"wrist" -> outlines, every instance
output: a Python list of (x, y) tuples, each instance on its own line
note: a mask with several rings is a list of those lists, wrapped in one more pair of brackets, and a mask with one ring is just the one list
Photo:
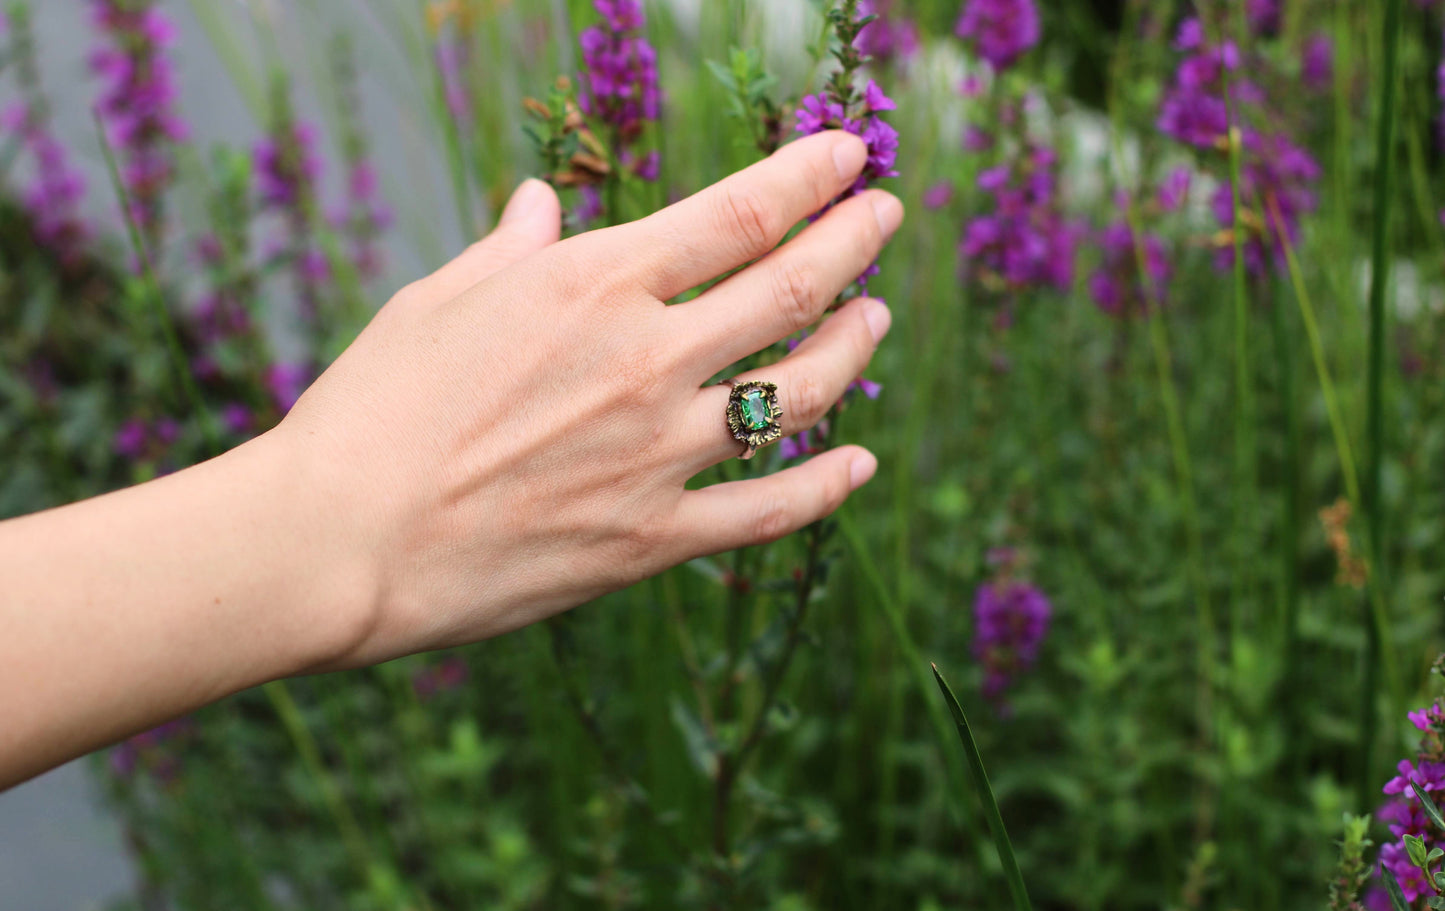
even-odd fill
[(377, 625), (382, 603), (380, 563), (354, 495), (343, 482), (291, 434), (285, 432), (282, 425), (228, 453), (222, 459), (234, 459), (237, 475), (251, 492), (240, 492), (264, 503), (255, 534), (269, 539), (271, 552), (262, 563), (273, 567), (271, 585), (276, 593), (275, 602), (287, 615), (281, 623), (297, 635), (285, 648), (283, 663), (272, 677), (334, 670), (354, 666)]

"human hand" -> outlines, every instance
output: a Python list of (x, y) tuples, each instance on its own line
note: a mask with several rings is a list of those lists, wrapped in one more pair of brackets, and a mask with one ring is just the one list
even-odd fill
[[(833, 131), (793, 142), (766, 160), (643, 220), (560, 241), (560, 208), (551, 188), (533, 180), (518, 190), (495, 232), (434, 274), (401, 290), (264, 440), (313, 479), (314, 508), (326, 514), (328, 557), (368, 572), (332, 667), (353, 666), (486, 638), (529, 624), (691, 558), (776, 539), (831, 513), (876, 470), (876, 459), (860, 446), (844, 446), (772, 475), (685, 491), (688, 478), (743, 451), (724, 421), (728, 387), (702, 384), (725, 367), (813, 323), (873, 260), (901, 222), (904, 209), (895, 197), (873, 189), (844, 201), (768, 256), (789, 230), (852, 184), (865, 164), (865, 145), (855, 137)], [(891, 319), (883, 303), (859, 298), (842, 307), (781, 362), (741, 377), (777, 383), (786, 435), (812, 427), (863, 371)], [(685, 304), (663, 302), (749, 262), (748, 266)]]

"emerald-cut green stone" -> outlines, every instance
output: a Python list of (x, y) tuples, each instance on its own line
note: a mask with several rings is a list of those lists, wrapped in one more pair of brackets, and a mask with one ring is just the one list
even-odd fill
[(740, 415), (742, 422), (747, 429), (754, 432), (767, 429), (773, 417), (771, 408), (764, 392), (759, 390), (750, 390), (742, 394), (740, 401)]

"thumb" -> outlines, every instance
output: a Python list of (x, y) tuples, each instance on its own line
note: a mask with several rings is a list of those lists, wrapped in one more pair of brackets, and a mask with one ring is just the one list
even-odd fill
[(561, 207), (557, 195), (547, 183), (530, 177), (516, 189), (504, 209), (494, 230), (423, 281), (426, 286), (426, 297), (438, 303), (449, 300), (501, 270), (558, 241), (561, 233)]

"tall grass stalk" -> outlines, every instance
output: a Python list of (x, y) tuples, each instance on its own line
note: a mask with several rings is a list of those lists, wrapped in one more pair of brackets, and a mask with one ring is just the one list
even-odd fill
[[(1386, 0), (1376, 130), (1367, 380), (1367, 422), (1368, 460), (1364, 489), (1369, 551), (1369, 583), (1381, 603), (1388, 604), (1388, 587), (1383, 564), (1384, 511), (1382, 482), (1385, 436), (1384, 411), (1385, 406), (1384, 375), (1386, 316), (1385, 311), (1390, 261), (1388, 244), (1392, 200), (1399, 69), (1398, 63), (1402, 0)], [(1367, 644), (1360, 693), (1360, 758), (1358, 799), (1360, 807), (1368, 807), (1374, 799), (1373, 750), (1378, 724), (1377, 689), (1383, 653), (1391, 644), (1381, 638), (1378, 603), (1372, 598), (1363, 605), (1362, 618)]]
[(1026, 888), (978, 748), (965, 715), (958, 701), (936, 664), (930, 664), (933, 674), (954, 719), (967, 761), (991, 831), (999, 859), (1002, 865), (1015, 911), (1032, 911)]

